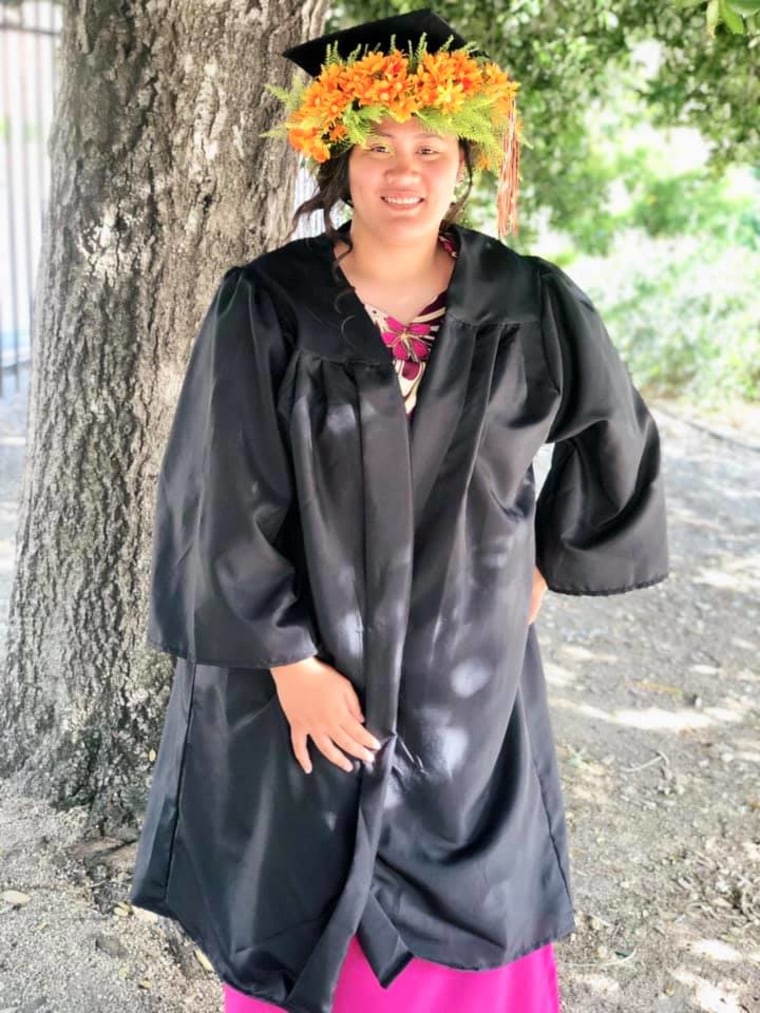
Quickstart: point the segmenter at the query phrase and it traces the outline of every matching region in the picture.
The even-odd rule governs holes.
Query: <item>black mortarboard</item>
[[[339,54],[344,60],[358,47],[378,48],[381,52],[388,53],[393,37],[396,48],[405,51],[410,46],[416,48],[423,33],[426,37],[428,52],[437,52],[451,38],[451,48],[456,49],[466,45],[466,40],[441,18],[428,8],[401,15],[397,15],[372,22],[368,22],[343,30],[327,34],[284,51],[283,56],[295,63],[313,77],[317,77],[325,60],[327,47],[337,43]]]

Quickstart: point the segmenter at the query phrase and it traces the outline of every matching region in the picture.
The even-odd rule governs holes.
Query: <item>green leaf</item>
[[[739,34],[743,35],[745,31],[744,23],[740,15],[735,12],[729,5],[728,0],[719,0],[719,5],[720,15],[729,30],[734,34]]]
[[[291,94],[289,90],[269,83],[264,84],[265,89],[286,104],[289,101]]]
[[[760,12],[760,0],[727,0],[727,5],[743,17],[747,17]]]

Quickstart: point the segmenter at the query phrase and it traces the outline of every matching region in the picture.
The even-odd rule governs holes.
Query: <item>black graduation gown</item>
[[[409,424],[388,348],[336,265],[328,237],[296,241],[225,273],[196,340],[160,473],[148,641],[178,659],[136,863],[132,901],[178,921],[206,952],[222,978],[238,989],[298,1013],[327,1013],[346,948],[355,931],[380,982],[387,986],[414,955],[454,967],[474,969],[500,966],[569,932],[573,926],[563,808],[539,652],[528,612],[534,562],[555,592],[606,595],[652,584],[666,576],[667,553],[657,431],[589,300],[560,269],[537,258],[521,256],[486,235],[457,227],[459,251],[445,313]],[[307,776],[295,760],[269,668],[316,654],[350,679],[358,692],[369,730],[383,742],[374,762],[344,773],[310,746],[314,772]],[[543,443],[555,442],[551,469],[536,505],[532,461]]]

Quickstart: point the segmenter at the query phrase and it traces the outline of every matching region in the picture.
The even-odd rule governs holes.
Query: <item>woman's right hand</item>
[[[315,656],[302,661],[270,669],[274,678],[280,704],[290,725],[292,747],[297,760],[307,774],[312,770],[307,743],[309,736],[324,756],[334,764],[347,771],[353,771],[353,764],[345,754],[372,763],[375,751],[382,744],[363,727],[364,719],[358,697],[350,681],[335,669]]]

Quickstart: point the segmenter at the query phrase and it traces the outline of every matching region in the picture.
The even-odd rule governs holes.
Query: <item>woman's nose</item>
[[[387,168],[388,177],[394,180],[409,178],[417,178],[418,171],[412,154],[397,153],[390,164]]]

